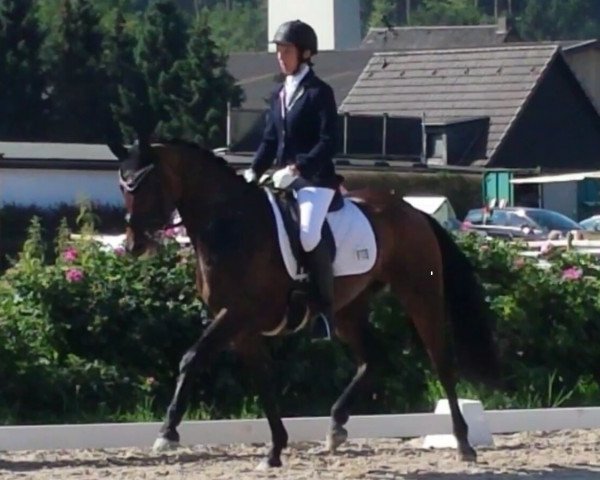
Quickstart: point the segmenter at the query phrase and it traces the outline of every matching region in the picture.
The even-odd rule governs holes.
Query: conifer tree
[[[42,136],[46,122],[44,117],[45,109],[44,95],[45,83],[41,70],[40,51],[43,40],[43,35],[35,15],[33,0],[2,0],[0,6],[0,138],[4,140],[32,140]]]
[[[110,116],[110,100],[107,94],[107,77],[102,63],[103,35],[100,25],[100,16],[95,9],[93,0],[62,0],[59,20],[55,34],[51,38],[48,50],[48,75],[50,79],[51,120],[53,127],[52,133],[55,140],[65,141],[92,142],[101,141],[105,136]]]
[[[173,92],[165,105],[168,112],[168,120],[162,127],[162,133],[167,136],[178,137],[198,142],[207,147],[223,146],[225,141],[225,130],[228,101],[234,106],[239,105],[242,93],[240,87],[236,86],[234,78],[226,70],[227,58],[217,47],[212,39],[207,17],[199,16],[193,24],[187,55],[185,59],[176,62],[172,74],[164,79],[163,90]]]

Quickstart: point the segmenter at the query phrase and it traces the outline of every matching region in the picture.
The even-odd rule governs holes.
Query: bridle
[[[123,172],[119,168],[119,184],[123,190],[134,195],[135,192],[140,186],[149,173],[154,169],[155,165],[152,163],[130,174],[127,179],[123,176]],[[174,215],[175,210],[168,212],[167,215],[170,219],[169,223],[164,225],[163,229],[168,229],[177,227],[183,224],[180,215]],[[128,226],[131,226],[131,215],[128,211],[125,216],[125,221]],[[174,222],[173,220],[177,218]]]

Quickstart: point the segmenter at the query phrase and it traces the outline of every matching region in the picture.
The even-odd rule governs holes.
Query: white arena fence
[[[0,451],[29,450],[77,449],[134,447],[141,448],[150,448],[159,431],[160,422],[146,423],[15,426],[0,427]],[[484,413],[482,419],[470,418],[468,409],[462,408],[471,430],[469,437],[477,437],[480,432],[473,431],[474,427],[487,429],[493,434],[571,429],[585,429],[600,428],[600,407],[509,410],[491,410],[483,412],[478,401],[466,401],[479,406],[479,411]],[[358,439],[379,438],[407,438],[437,435],[444,437],[452,431],[450,416],[446,413],[421,413],[415,414],[352,416],[347,425],[350,438]],[[270,433],[266,419],[247,420],[184,421],[179,429],[184,446],[215,444],[258,443],[270,443]],[[310,417],[306,418],[288,418],[284,420],[291,442],[306,441],[322,442],[331,422],[330,417]],[[435,446],[435,442],[430,441],[428,445]]]

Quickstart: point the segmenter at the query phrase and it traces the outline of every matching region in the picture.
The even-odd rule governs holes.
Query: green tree
[[[233,9],[228,9],[226,5],[220,4],[210,9],[205,9],[203,13],[208,15],[213,37],[218,46],[227,52],[265,51],[267,42],[267,14],[265,1],[258,5],[248,2],[238,2],[233,5]]]
[[[419,25],[476,25],[484,22],[488,19],[482,14],[473,0],[424,0],[413,14],[411,18],[411,23]]]
[[[161,84],[162,90],[172,92],[165,105],[168,113],[166,121],[162,122],[158,129],[160,135],[187,139],[211,147],[224,144],[225,123],[228,101],[235,106],[240,103],[242,93],[240,88],[235,85],[235,80],[226,70],[227,59],[212,39],[207,16],[199,16],[193,24],[186,58],[176,62],[171,74]]]
[[[5,139],[18,140],[34,139],[40,134],[44,124],[44,113],[45,103],[43,99],[45,83],[40,64],[40,53],[43,37],[33,7],[33,0],[3,0],[0,4],[0,75],[2,87],[0,89],[0,135]]]
[[[399,24],[397,16],[397,5],[395,0],[372,0],[371,4],[369,9],[370,13],[368,22],[370,27],[387,27]]]
[[[104,138],[110,119],[109,103],[104,94],[107,78],[102,64],[103,42],[103,33],[100,27],[100,18],[92,0],[62,0],[59,20],[55,33],[50,40],[47,52],[48,70],[51,92],[51,109],[52,135],[54,139],[65,141],[96,142]]]
[[[517,29],[526,40],[550,40],[598,37],[600,33],[600,3],[596,0],[527,0],[517,20]]]
[[[171,86],[177,90],[180,86],[168,81],[171,77],[173,67],[176,62],[185,58],[187,53],[188,31],[187,26],[181,12],[173,0],[154,0],[145,14],[145,20],[136,54],[136,60],[144,77],[147,87],[147,92],[149,104],[153,110],[154,124],[163,123],[168,120],[165,107],[173,93],[165,89]]]
[[[111,33],[110,47],[113,67],[110,74],[119,84],[117,97],[111,106],[115,118],[126,141],[138,139],[147,140],[153,135],[158,127],[168,121],[168,112],[165,107],[173,96],[177,96],[181,86],[176,83],[168,80],[173,78],[173,67],[176,62],[185,58],[187,50],[188,29],[184,17],[173,0],[153,0],[145,12],[132,55],[130,48],[134,41],[131,32],[124,28],[122,18],[116,20]],[[166,89],[171,87],[176,91],[170,91]]]
[[[104,62],[106,66],[111,111],[113,118],[108,136],[108,140],[117,142],[124,141],[130,142],[141,136],[149,136],[156,124],[154,111],[149,104],[147,84],[141,71],[136,62],[134,53],[136,46],[135,23],[127,20],[123,10],[120,5],[114,13],[113,24],[106,38],[105,58]]]

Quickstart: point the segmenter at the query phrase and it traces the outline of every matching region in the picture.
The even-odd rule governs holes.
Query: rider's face
[[[297,70],[299,65],[299,61],[300,55],[298,50],[296,46],[291,44],[277,44],[277,57],[280,69],[282,73],[286,75],[290,75],[294,74]]]

